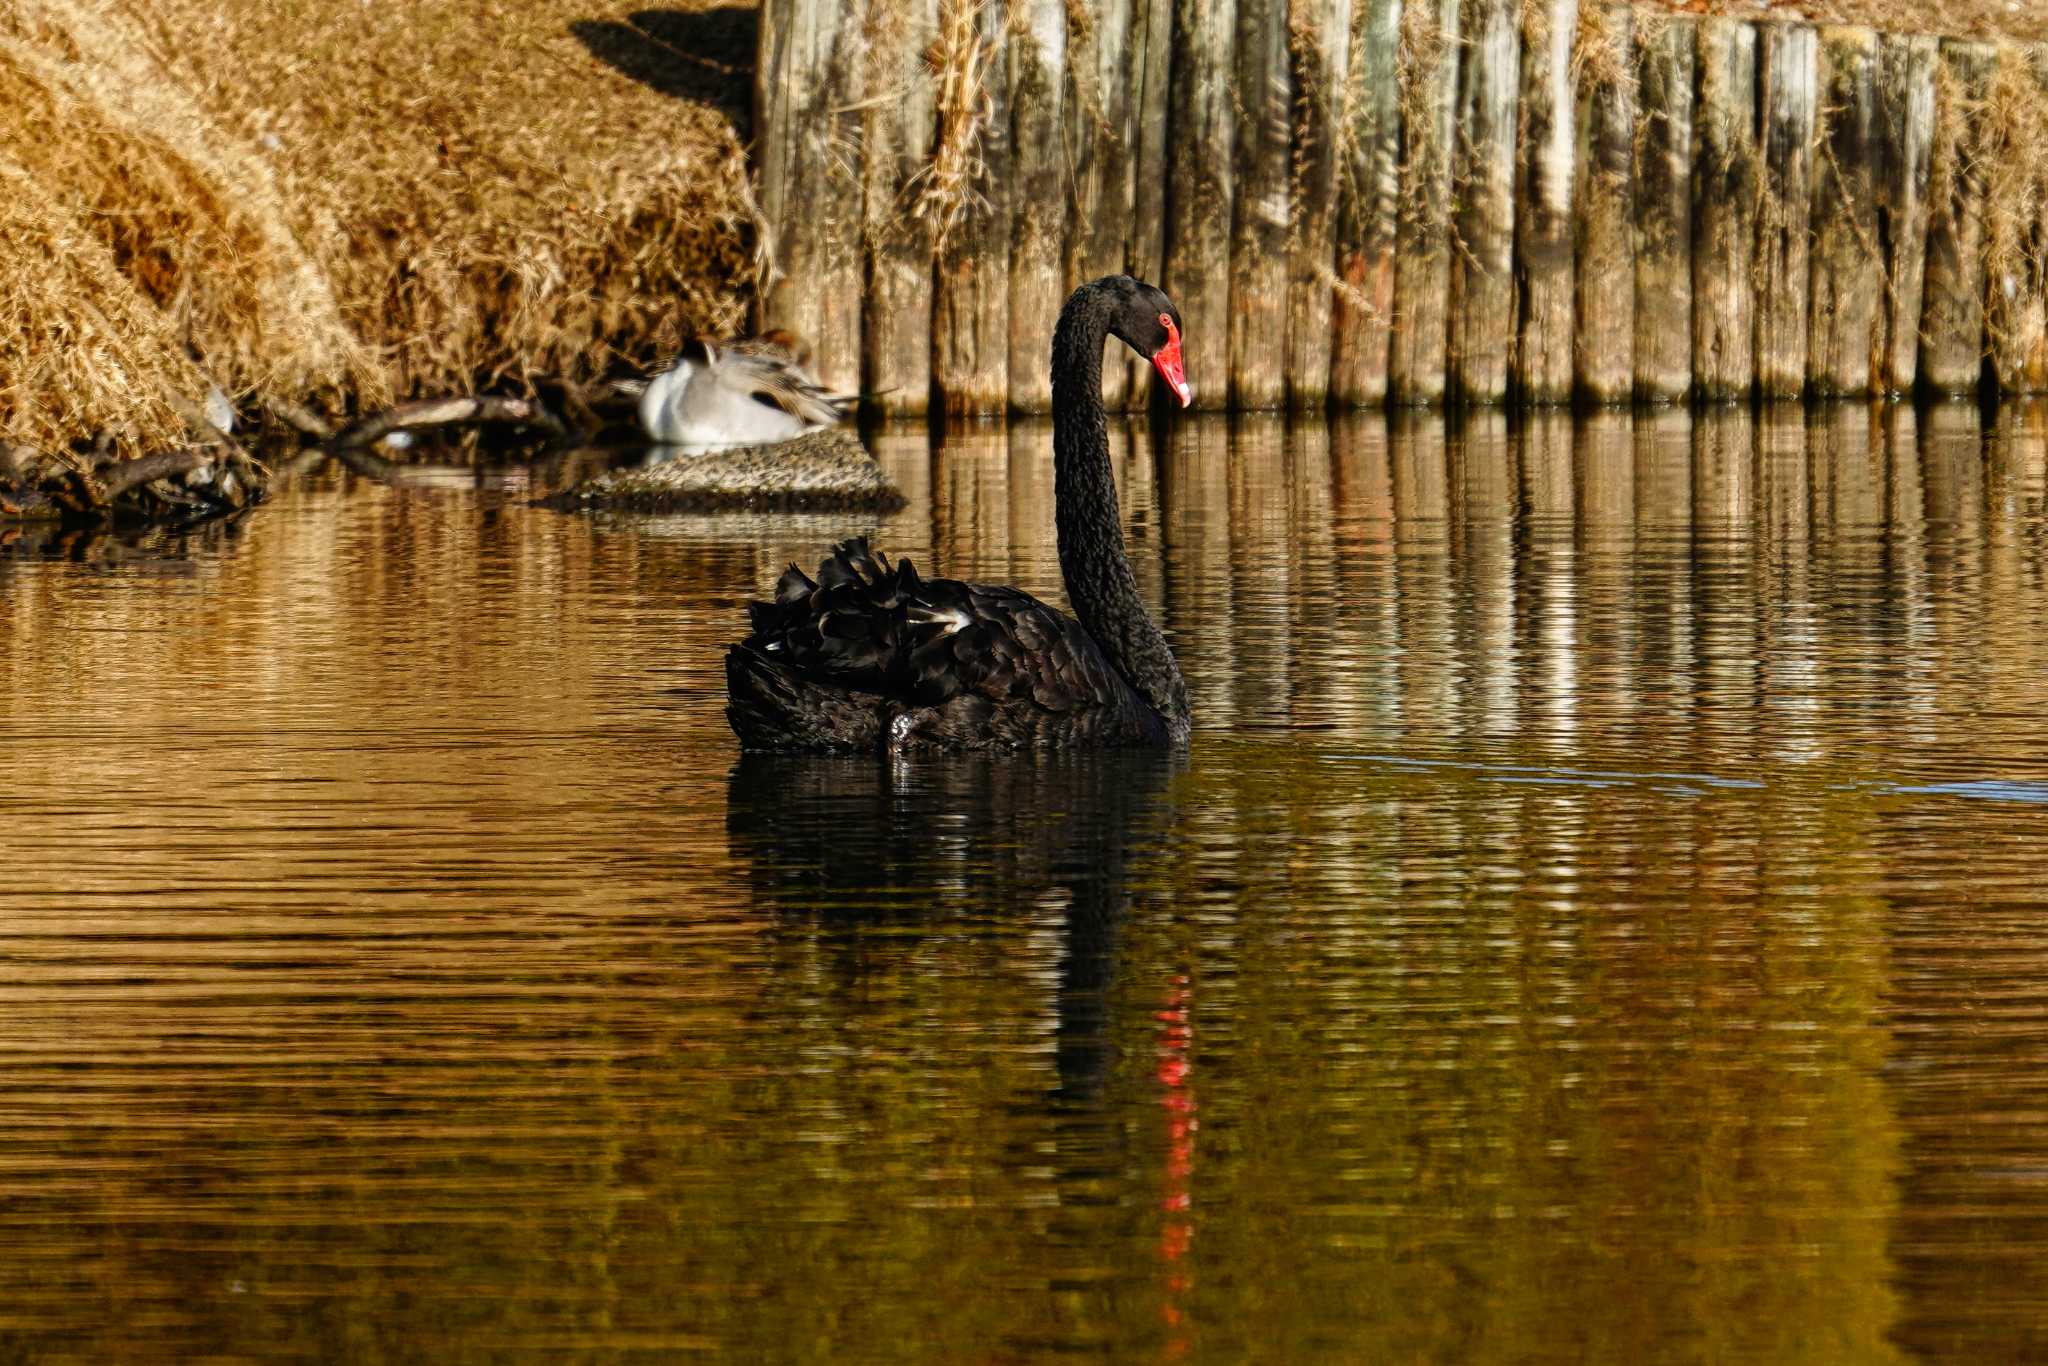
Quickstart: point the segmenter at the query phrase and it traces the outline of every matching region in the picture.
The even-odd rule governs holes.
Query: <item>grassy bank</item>
[[[600,371],[619,349],[642,357],[693,328],[727,329],[743,321],[752,238],[742,156],[754,14],[679,0],[658,11],[599,0],[410,0],[405,5],[244,0],[13,0],[0,19],[0,281],[0,440],[56,449],[103,433],[128,454],[183,440],[192,406],[215,384],[249,412],[274,395],[335,409],[535,374]]]

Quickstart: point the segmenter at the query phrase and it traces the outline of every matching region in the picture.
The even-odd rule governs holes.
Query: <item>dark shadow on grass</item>
[[[730,115],[744,134],[750,119],[752,80],[756,58],[758,11],[734,6],[695,11],[652,9],[636,11],[625,20],[580,20],[570,24],[570,32],[598,59],[664,95],[712,104]]]

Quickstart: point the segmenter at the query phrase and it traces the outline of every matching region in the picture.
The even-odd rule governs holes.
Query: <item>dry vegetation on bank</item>
[[[1862,25],[1898,33],[1926,33],[1962,37],[2004,37],[2029,41],[2048,40],[2048,5],[2041,0],[1663,0],[1662,7],[1683,13],[1728,15],[1743,18],[1803,18],[1818,23]]]
[[[128,454],[183,440],[190,408],[212,382],[250,409],[266,397],[309,399],[332,410],[526,375],[602,371],[617,349],[642,357],[694,327],[724,329],[743,322],[752,236],[742,154],[754,14],[675,0],[658,12],[604,0],[410,0],[404,4],[246,0],[12,0],[0,17],[0,279],[0,440],[52,448],[104,431]]]

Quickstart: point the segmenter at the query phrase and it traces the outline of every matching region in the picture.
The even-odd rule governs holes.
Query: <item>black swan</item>
[[[1125,275],[1081,285],[1067,300],[1056,326],[1051,355],[1057,541],[1065,587],[1078,621],[1013,588],[920,578],[908,559],[893,564],[861,538],[842,543],[821,565],[815,581],[793,566],[779,580],[774,601],[750,604],[751,634],[727,653],[728,717],[744,748],[770,750],[950,750],[1180,743],[1190,725],[1186,687],[1170,649],[1139,597],[1121,532],[1099,381],[1105,338],[1114,335],[1148,358],[1185,407],[1191,396],[1182,368],[1179,311],[1159,289]]]

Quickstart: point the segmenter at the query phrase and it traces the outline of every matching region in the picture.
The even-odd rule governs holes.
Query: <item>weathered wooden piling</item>
[[[861,112],[867,277],[862,310],[860,388],[883,413],[916,414],[926,411],[931,389],[933,229],[931,217],[910,211],[916,180],[931,157],[934,120],[934,86],[922,60],[937,36],[938,0],[883,0],[869,12],[874,26],[868,38],[869,92]]]
[[[1577,158],[1576,113],[1571,71],[1579,8],[1578,0],[1537,0],[1521,7],[1520,138],[1516,153],[1515,296],[1516,323],[1512,367],[1512,389],[1524,403],[1558,403],[1570,400],[1573,383],[1574,270],[1572,209]]]
[[[1759,63],[1762,175],[1757,214],[1757,242],[1754,267],[1755,370],[1758,391],[1765,398],[1796,398],[1804,389],[1807,368],[1812,159],[1817,110],[1818,42],[1816,30],[1804,24],[1772,23],[1760,26]]]
[[[1190,324],[1183,336],[1184,362],[1198,408],[1224,408],[1228,398],[1231,234],[1234,181],[1234,121],[1231,97],[1235,41],[1234,15],[1203,0],[1175,0],[1172,124],[1169,140],[1168,221],[1163,285]]]
[[[1295,0],[1288,17],[1288,40],[1293,77],[1294,103],[1288,298],[1284,371],[1288,405],[1297,409],[1322,407],[1329,394],[1333,336],[1333,263],[1336,247],[1338,165],[1341,153],[1339,125],[1351,40],[1351,0]]]
[[[1703,399],[1748,399],[1755,381],[1755,257],[1761,165],[1757,113],[1756,38],[1754,26],[1733,20],[1709,19],[1699,27],[1693,276],[1693,339],[1695,383]]]
[[[1046,358],[1048,342],[1064,298],[1064,249],[1070,216],[1066,153],[1063,144],[1062,105],[1066,79],[1067,16],[1063,0],[1009,0],[1010,20],[1009,56],[1013,141],[1011,238],[1007,358],[1009,408],[1015,412],[1042,412],[1050,409],[1050,372]]]
[[[1876,104],[1877,39],[1870,29],[1830,26],[1819,33],[1822,116],[1813,194],[1809,313],[1808,390],[1825,398],[1868,393],[1871,380],[1872,339],[1879,323],[1884,263],[1877,249],[1876,172],[1877,113]]]
[[[1448,355],[1450,392],[1459,402],[1493,404],[1506,396],[1509,351],[1514,335],[1514,172],[1520,86],[1518,0],[1464,0],[1460,22],[1464,43],[1460,68],[1456,142],[1453,154],[1453,221],[1458,243],[1451,255]]]
[[[1574,61],[1578,74],[1576,253],[1574,367],[1578,392],[1591,401],[1608,404],[1629,400],[1634,388],[1635,291],[1633,230],[1634,142],[1637,118],[1633,12],[1624,4],[1591,7],[1582,13]]]
[[[1287,0],[1237,0],[1235,60],[1238,113],[1235,130],[1234,210],[1229,252],[1229,403],[1236,409],[1278,408],[1285,397],[1285,342],[1288,298],[1292,99],[1292,76],[1287,37]]]
[[[1634,227],[1635,265],[1635,394],[1640,401],[1667,402],[1685,399],[1692,384],[1692,166],[1696,24],[1686,19],[1639,19],[1636,48],[1639,95]]]
[[[1133,228],[1137,139],[1132,115],[1138,86],[1131,81],[1131,55],[1125,46],[1135,38],[1132,0],[1097,0],[1091,5],[1070,7],[1065,88],[1062,101],[1063,140],[1070,162],[1073,208],[1065,243],[1064,289],[1125,270]],[[1122,407],[1132,372],[1113,348],[1102,373],[1105,404],[1113,410]]]
[[[772,252],[775,271],[762,296],[761,325],[789,329],[813,343],[819,378],[831,389],[854,390],[860,384],[863,198],[858,159],[845,157],[842,147],[859,147],[863,72],[858,58],[862,42],[858,16],[839,7],[796,0],[770,0],[761,7],[756,99],[762,218],[776,229]]]
[[[1175,0],[1132,0],[1132,20],[1127,49],[1135,155],[1132,204],[1125,269],[1144,281],[1165,281],[1165,247],[1168,219],[1169,119]],[[1123,366],[1127,374],[1126,404],[1143,408],[1156,387],[1149,364],[1125,350]],[[1197,389],[1214,388],[1220,376],[1212,375],[1191,380]]]
[[[1398,83],[1403,116],[1403,154],[1400,203],[1396,225],[1394,322],[1389,361],[1389,398],[1402,404],[1439,403],[1445,395],[1450,257],[1449,231],[1452,152],[1458,88],[1459,0],[1409,0],[1401,16]]]
[[[951,217],[938,254],[933,331],[933,388],[947,414],[1001,412],[1008,400],[1011,209],[1011,128],[1006,30],[1000,7],[975,0],[946,0],[941,9],[935,181],[954,180],[935,185],[933,212]]]
[[[1986,168],[1985,110],[1997,49],[1984,42],[1943,42],[1936,76],[1935,131],[1931,157],[1920,373],[1925,385],[1940,394],[1962,394],[1974,391],[1981,380],[1985,352],[1984,285],[1985,172]]]
[[[1940,44],[1930,36],[1881,36],[1877,95],[1879,126],[1875,179],[1878,244],[1886,259],[1886,287],[1880,329],[1873,333],[1872,388],[1892,394],[1911,394],[1917,381],[1923,311],[1931,157],[1934,133],[1935,77]]]
[[[1400,205],[1401,106],[1397,72],[1402,0],[1355,0],[1353,33],[1342,98],[1340,134],[1330,397],[1339,404],[1355,405],[1380,402],[1386,397],[1389,349],[1394,302],[1396,224]]]
[[[2048,387],[2048,264],[2042,244],[2048,236],[2048,102],[2048,49],[2031,45],[2001,46],[1986,109],[1988,131],[1984,249],[1987,305],[1985,323],[1994,373],[2002,391],[2028,394]]]

